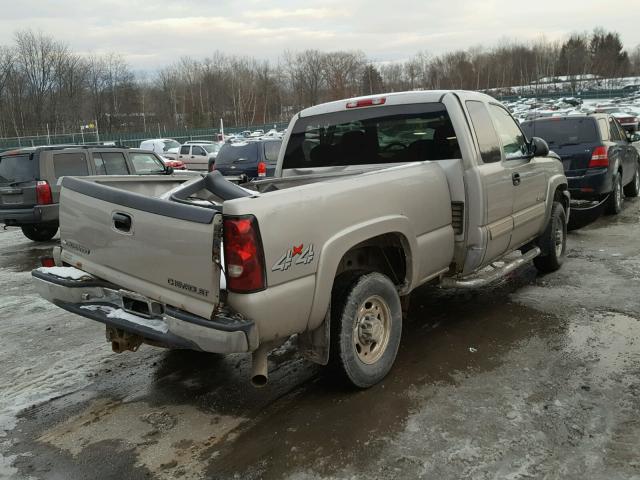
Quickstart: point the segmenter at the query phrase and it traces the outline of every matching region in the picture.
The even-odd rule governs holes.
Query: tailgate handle
[[[113,213],[112,216],[113,224],[115,229],[124,232],[128,233],[131,229],[131,225],[132,221],[131,216],[123,213]]]

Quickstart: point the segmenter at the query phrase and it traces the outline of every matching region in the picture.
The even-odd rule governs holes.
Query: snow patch
[[[81,270],[77,269],[73,267],[41,267],[36,270],[43,273],[44,273],[53,275],[62,278],[74,280],[79,280],[85,278],[89,279],[94,277],[89,274]]]
[[[163,320],[147,319],[127,313],[121,309],[115,309],[106,316],[109,318],[116,318],[125,320],[139,325],[144,326],[163,333],[168,333],[168,326]]]
[[[148,319],[131,314],[119,308],[116,308],[104,305],[83,305],[79,307],[84,310],[95,311],[100,311],[106,314],[107,318],[120,319],[164,333],[168,333],[168,325],[163,320],[157,319]]]

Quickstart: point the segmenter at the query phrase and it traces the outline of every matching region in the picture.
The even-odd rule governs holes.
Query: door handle
[[[520,174],[516,172],[512,174],[512,181],[514,186],[518,186],[521,182]]]
[[[113,213],[112,215],[113,225],[115,229],[124,233],[129,233],[131,230],[132,221],[131,216],[123,213]]]

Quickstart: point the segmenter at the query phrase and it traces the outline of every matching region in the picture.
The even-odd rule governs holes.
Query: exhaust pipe
[[[269,343],[264,343],[259,346],[259,348],[252,353],[252,365],[251,382],[253,386],[258,388],[263,387],[268,383],[268,366],[267,357],[271,347]]]

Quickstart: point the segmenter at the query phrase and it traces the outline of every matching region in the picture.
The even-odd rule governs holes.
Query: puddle
[[[629,365],[634,362],[640,362],[640,320],[624,314],[613,312],[601,312],[593,315],[588,323],[577,323],[567,330],[567,348],[584,357],[589,364],[592,374],[601,381],[605,382],[611,379],[612,372],[623,370],[625,365]]]
[[[202,478],[206,460],[201,458],[202,453],[218,444],[243,422],[244,418],[208,414],[188,405],[153,407],[144,402],[127,403],[115,402],[102,399],[91,403],[85,411],[69,419],[43,434],[37,441],[48,444],[67,452],[76,458],[81,457],[84,451],[101,442],[113,441],[118,443],[118,449],[127,450],[132,449],[135,454],[136,467],[142,467],[153,473],[157,479],[173,479],[179,477],[186,480]]]

